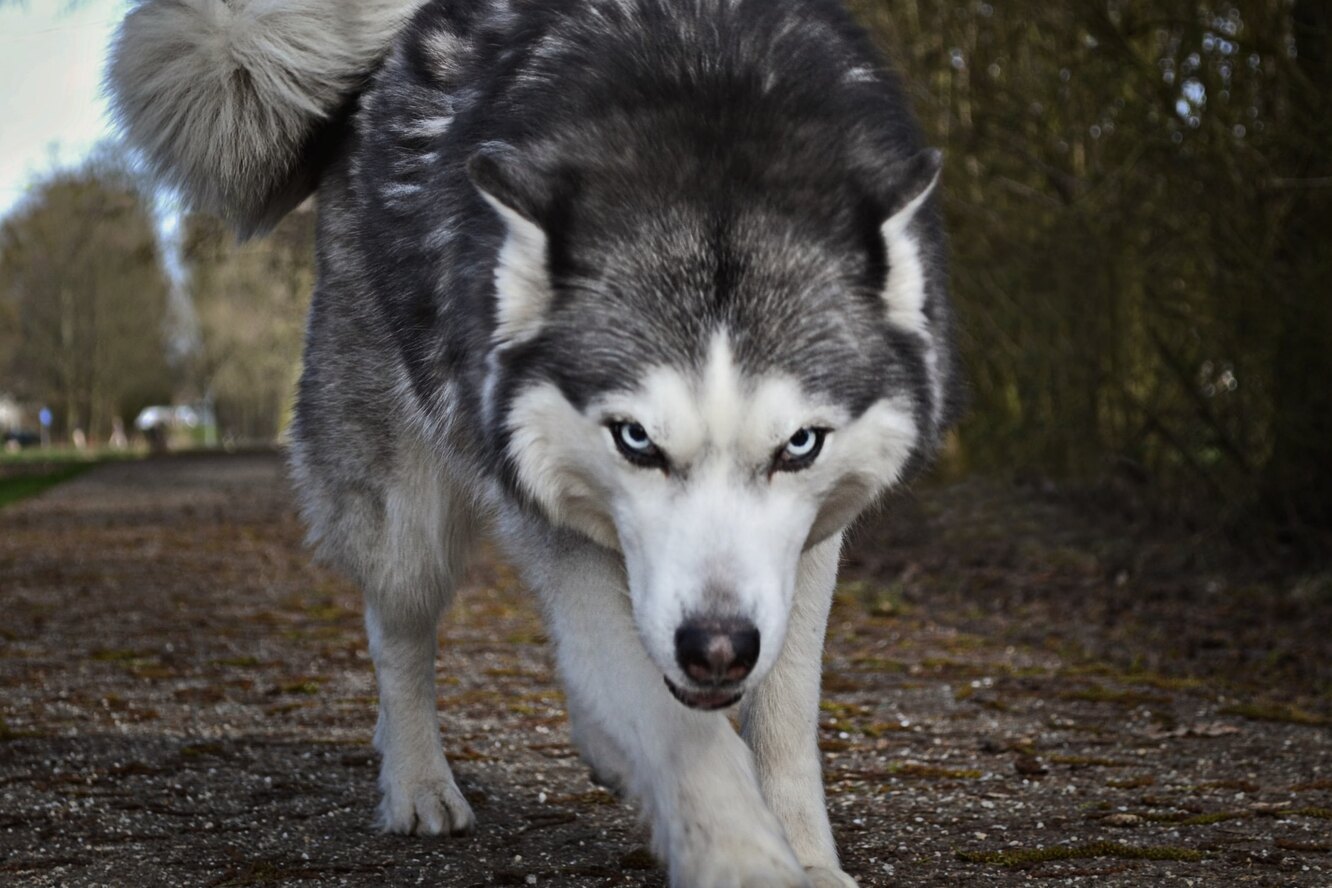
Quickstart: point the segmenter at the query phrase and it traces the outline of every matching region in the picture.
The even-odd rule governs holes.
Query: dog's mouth
[[[740,700],[744,692],[734,688],[721,688],[703,691],[682,689],[668,678],[664,678],[665,682],[672,695],[680,702],[690,708],[703,711],[711,711],[725,708],[735,704]]]

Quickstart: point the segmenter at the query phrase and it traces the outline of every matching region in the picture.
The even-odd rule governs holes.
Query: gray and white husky
[[[437,627],[480,532],[492,533],[542,598],[567,694],[575,742],[596,773],[639,801],[675,886],[846,886],[826,812],[816,734],[823,638],[844,527],[935,450],[951,413],[953,366],[942,232],[934,194],[941,156],[925,147],[898,85],[863,33],[833,0],[147,0],[130,14],[118,40],[109,80],[126,134],[157,174],[246,235],[262,232],[314,190],[319,203],[318,271],[293,434],[292,470],[318,554],[360,583],[379,690],[380,822],[389,832],[462,833],[475,822],[442,750],[434,690]],[[743,730],[737,735],[724,711],[738,703]]]

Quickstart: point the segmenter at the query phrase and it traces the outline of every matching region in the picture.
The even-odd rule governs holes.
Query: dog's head
[[[926,152],[873,172],[819,169],[812,174],[751,181],[637,169],[553,169],[498,144],[474,156],[468,170],[481,193],[504,221],[504,241],[496,266],[497,322],[484,409],[516,484],[550,519],[623,554],[636,624],[646,650],[681,701],[698,709],[726,706],[770,669],[782,647],[802,552],[840,530],[934,444],[943,414],[947,359],[938,227],[928,203],[940,169],[938,152]]]

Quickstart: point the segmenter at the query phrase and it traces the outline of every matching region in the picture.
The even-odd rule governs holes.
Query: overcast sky
[[[8,213],[34,178],[56,166],[77,163],[97,141],[111,134],[100,86],[107,46],[116,26],[131,4],[124,0],[85,0],[71,5],[70,0],[29,0],[19,3],[0,3],[0,217]]]

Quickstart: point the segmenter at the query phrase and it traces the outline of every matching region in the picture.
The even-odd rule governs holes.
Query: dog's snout
[[[746,620],[731,618],[727,619],[691,619],[677,629],[675,637],[677,663],[689,678],[702,684],[722,684],[738,682],[748,676],[758,658],[760,647],[760,636],[756,627]]]

